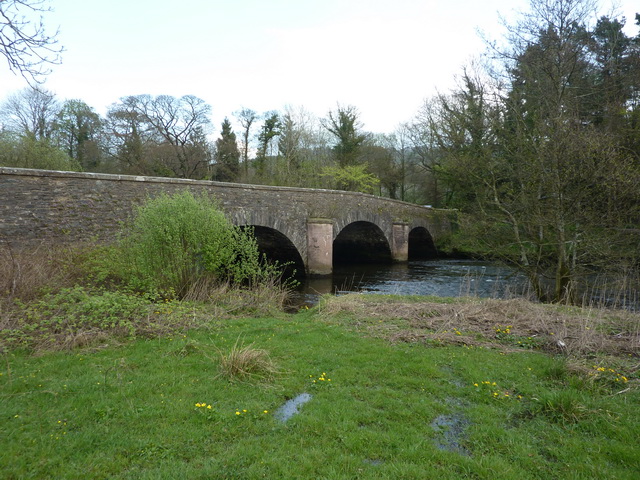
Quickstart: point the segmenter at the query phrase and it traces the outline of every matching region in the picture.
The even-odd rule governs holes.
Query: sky
[[[528,7],[528,0],[137,0],[49,0],[52,11],[43,18],[50,31],[59,28],[58,42],[65,48],[61,65],[54,66],[43,87],[64,99],[81,99],[103,116],[110,105],[125,96],[142,94],[195,95],[210,104],[216,132],[224,118],[245,107],[260,113],[299,106],[321,118],[339,105],[357,107],[365,131],[389,133],[413,116],[427,97],[450,90],[464,67],[486,50],[479,32],[498,40],[505,32],[499,20],[501,14],[509,23]],[[27,85],[24,79],[11,73],[5,63],[0,63],[0,101]],[[627,17],[627,34],[636,35],[633,18],[640,7],[633,1],[619,0],[618,12]]]

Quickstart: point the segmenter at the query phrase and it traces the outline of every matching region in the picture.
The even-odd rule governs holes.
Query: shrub
[[[205,195],[194,197],[188,190],[171,196],[164,195],[149,200],[137,209],[134,219],[126,229],[120,244],[120,276],[133,287],[148,292],[158,292],[161,296],[183,298],[194,286],[203,282],[211,284],[223,281],[238,284],[256,282],[273,271],[261,262],[256,240],[250,230],[243,230],[231,224],[212,198]]]

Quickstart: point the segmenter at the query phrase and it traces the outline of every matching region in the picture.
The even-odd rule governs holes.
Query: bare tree
[[[53,93],[38,87],[33,88],[28,87],[9,96],[0,108],[0,117],[3,127],[20,135],[30,136],[38,141],[50,136],[52,126],[56,116],[60,110],[60,105]]]
[[[150,161],[150,151],[155,143],[153,129],[137,109],[138,97],[129,96],[110,106],[106,120],[106,138],[109,154],[115,158],[125,172],[140,175],[151,175],[156,174]]]
[[[156,175],[201,179],[209,175],[209,170],[212,157],[212,147],[206,137],[211,123],[209,116],[211,107],[199,98],[189,95],[178,98],[166,95],[155,96],[139,95],[124,98],[117,104],[111,106],[108,116],[109,130],[117,139],[111,147],[112,152],[132,171],[139,171]]]
[[[20,73],[31,86],[42,83],[43,77],[50,73],[49,65],[59,64],[61,60],[62,47],[58,45],[57,36],[57,31],[52,35],[48,34],[43,22],[43,14],[49,12],[50,8],[46,6],[46,0],[1,0],[0,5],[0,51],[7,61],[10,70],[15,73]],[[35,20],[36,15],[40,17]]]
[[[146,95],[141,95],[137,107],[138,111],[153,128],[159,137],[164,147],[162,155],[166,165],[176,176],[184,178],[202,178],[207,172],[211,158],[211,151],[206,138],[206,131],[211,124],[209,117],[211,107],[198,97],[187,95],[180,98],[164,95],[153,97]]]
[[[251,128],[258,117],[255,111],[247,108],[243,108],[234,114],[242,126],[242,138],[241,142],[242,154],[242,160],[244,167],[245,179],[248,178],[249,164],[249,144]]]
[[[289,172],[292,168],[295,169],[299,168],[300,164],[300,145],[302,132],[297,126],[295,121],[290,113],[285,113],[282,118],[281,129],[280,136],[278,140],[278,153],[283,158],[287,172]]]

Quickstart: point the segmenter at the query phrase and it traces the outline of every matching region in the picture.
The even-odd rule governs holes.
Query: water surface
[[[320,295],[330,293],[337,294],[355,291],[376,294],[454,296],[469,296],[502,298],[526,293],[528,283],[526,277],[514,270],[496,263],[474,260],[430,260],[386,265],[353,265],[337,267],[332,275],[325,278],[304,279],[297,293],[298,302],[312,304],[316,303]]]

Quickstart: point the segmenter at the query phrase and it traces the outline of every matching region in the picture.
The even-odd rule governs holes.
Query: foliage
[[[366,172],[368,167],[365,163],[360,165],[350,165],[342,167],[338,166],[327,166],[322,169],[321,175],[329,179],[333,187],[341,190],[362,192],[365,193],[373,193],[374,187],[379,184],[379,180],[372,174]]]
[[[335,112],[331,111],[323,123],[324,127],[334,136],[336,142],[333,148],[338,165],[342,168],[357,165],[361,147],[367,138],[367,136],[361,132],[361,125],[358,118],[359,114],[356,108],[352,106],[342,107],[339,106]]]
[[[70,332],[95,328],[101,330],[124,329],[132,332],[136,321],[141,317],[145,316],[150,303],[149,299],[143,297],[116,291],[100,291],[93,293],[80,286],[65,288],[54,294],[47,294],[40,299],[28,305],[24,313],[27,318],[36,320],[37,328],[50,330],[51,334],[63,334]]]
[[[449,95],[440,95],[422,111],[422,138],[427,140],[435,172],[448,187],[449,205],[462,209],[474,225],[466,235],[476,243],[465,248],[491,254],[519,267],[528,277],[539,299],[545,301],[576,303],[590,276],[599,270],[615,276],[640,268],[640,252],[631,232],[640,217],[640,198],[636,186],[640,181],[640,165],[637,152],[628,148],[631,130],[626,117],[637,109],[632,86],[640,76],[640,64],[631,60],[637,57],[637,44],[620,31],[624,23],[603,17],[593,29],[587,23],[592,6],[590,0],[563,0],[559,2],[532,2],[532,8],[519,23],[508,27],[507,45],[496,53],[499,63],[495,69],[476,72],[465,69],[458,88]]]
[[[0,166],[53,170],[72,171],[79,171],[81,168],[77,161],[71,158],[64,152],[52,144],[51,140],[43,139],[39,140],[31,136],[27,136],[17,137],[6,132],[0,132]]]
[[[101,153],[99,145],[99,139],[102,128],[102,123],[98,114],[89,106],[81,100],[66,100],[62,106],[52,127],[54,136],[58,144],[65,150],[69,157],[74,159],[86,171],[95,171],[101,162]]]
[[[124,280],[135,288],[148,292],[156,291],[165,296],[181,298],[200,282],[207,280],[218,282],[229,281],[236,284],[257,283],[273,270],[261,263],[256,241],[250,231],[233,226],[211,198],[205,195],[196,197],[186,190],[172,196],[164,195],[149,200],[137,209],[135,217],[128,227],[121,241],[122,254],[118,273]]]
[[[239,164],[240,154],[237,143],[235,134],[228,119],[226,117],[222,124],[220,136],[215,143],[215,151],[214,155],[215,167],[213,179],[220,181],[232,181],[236,180],[239,174]]]

